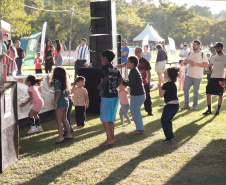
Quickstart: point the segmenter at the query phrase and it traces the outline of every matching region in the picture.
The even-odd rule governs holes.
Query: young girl
[[[88,108],[89,102],[88,92],[87,91],[85,87],[84,89],[85,83],[85,78],[81,76],[78,76],[75,80],[77,87],[74,86],[72,90],[72,93],[74,93],[74,97],[75,111],[75,117],[77,126],[75,127],[78,129],[83,128],[84,126],[85,121],[86,117],[86,109]]]
[[[62,49],[62,47],[59,40],[57,40],[56,39],[55,44],[56,49],[54,53],[55,57],[55,66],[62,66],[63,62],[63,59],[61,55]]]
[[[9,56],[12,60],[13,59],[10,63],[9,68],[9,75],[13,75],[17,70],[17,65],[15,60],[17,56],[17,54],[16,50],[14,46],[9,46]]]
[[[42,59],[40,59],[40,52],[38,52],[36,53],[37,59],[36,57],[34,61],[36,74],[40,74],[38,73],[42,74]]]
[[[179,79],[179,90],[183,89],[185,76],[186,66],[185,64],[184,66],[184,60],[179,60],[179,63],[181,71],[181,77]]]
[[[124,115],[127,120],[128,124],[132,123],[131,122],[131,121],[128,115],[129,107],[130,107],[129,105],[129,101],[127,95],[129,94],[127,90],[126,89],[126,85],[125,87],[122,83],[119,87],[119,99],[121,106],[119,114],[120,115],[121,123],[122,124],[124,124],[124,119],[123,117]]]
[[[162,115],[161,120],[162,127],[166,138],[165,139],[163,142],[163,143],[167,143],[174,140],[174,136],[172,126],[172,120],[173,118],[176,114],[179,109],[179,100],[177,94],[177,88],[175,82],[176,82],[178,77],[180,77],[180,72],[181,74],[180,68],[176,67],[172,67],[165,70],[164,78],[167,82],[163,84],[163,86],[162,87],[159,83],[158,85],[160,98],[164,96],[164,100],[166,104],[164,107]]]
[[[63,67],[56,67],[54,70],[52,75],[50,79],[50,86],[54,86],[55,90],[55,95],[54,93],[55,100],[54,107],[56,111],[56,117],[58,129],[59,136],[55,143],[61,143],[68,139],[72,139],[71,130],[70,132],[69,124],[67,120],[67,113],[69,104],[68,99],[68,91],[70,87],[69,86],[68,79],[68,75],[66,71]],[[64,139],[63,134],[63,129],[62,122],[66,129],[67,133],[67,134]]]
[[[137,57],[133,56],[132,56],[130,57],[129,57],[127,62],[126,65],[127,69],[130,69],[129,80],[123,82],[123,85],[131,87],[130,88],[130,93],[131,97],[130,102],[130,110],[134,121],[136,125],[136,131],[132,133],[136,134],[140,134],[144,132],[144,129],[142,117],[140,108],[145,100],[145,92],[144,87],[142,82],[142,78],[140,73],[137,67],[138,63],[138,61]]]
[[[43,78],[41,78],[37,79],[34,75],[29,75],[26,80],[26,85],[28,85],[28,89],[29,99],[25,102],[20,105],[20,107],[24,107],[26,105],[30,102],[33,102],[33,105],[28,115],[30,119],[31,127],[31,128],[27,133],[27,134],[31,134],[37,132],[42,132],[43,130],[41,126],[40,125],[40,119],[38,115],[39,113],[42,109],[44,105],[44,102],[38,91],[34,86],[40,86],[42,81],[43,81]],[[36,123],[37,127],[35,125]]]
[[[148,50],[149,49],[149,45],[145,45],[144,47],[144,51],[142,52],[141,56],[150,62],[151,60],[152,55],[151,54]]]

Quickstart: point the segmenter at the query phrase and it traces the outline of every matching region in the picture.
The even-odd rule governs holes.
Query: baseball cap
[[[223,43],[219,42],[215,44],[214,48],[216,47],[219,48],[217,47],[222,47],[223,49]]]
[[[124,38],[121,40],[125,43],[127,43],[127,40]]]

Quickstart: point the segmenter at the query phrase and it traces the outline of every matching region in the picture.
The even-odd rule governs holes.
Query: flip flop
[[[68,140],[70,140],[74,138],[72,137],[66,137],[63,139]]]
[[[55,142],[55,144],[63,143],[65,140],[66,139],[61,140],[57,139]]]
[[[145,131],[143,130],[136,130],[138,131],[134,131],[133,134],[141,134]]]

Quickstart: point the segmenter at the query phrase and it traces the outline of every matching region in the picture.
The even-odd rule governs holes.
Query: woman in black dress
[[[52,67],[54,64],[53,58],[54,56],[54,47],[52,45],[52,41],[48,39],[46,43],[45,51],[44,55],[44,59],[45,63],[44,61],[45,68],[45,72],[47,73],[51,73],[52,69]]]

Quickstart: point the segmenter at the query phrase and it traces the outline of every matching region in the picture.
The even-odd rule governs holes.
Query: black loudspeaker
[[[18,160],[19,150],[19,131],[18,122],[17,101],[17,82],[6,82],[8,83],[4,83],[4,87],[0,87],[0,173],[1,173],[9,166]]]
[[[107,49],[115,50],[117,49],[115,44],[114,43],[115,38],[113,37],[117,37],[110,34],[99,34],[97,35],[91,35],[90,38],[90,51],[99,52],[101,52]]]
[[[90,57],[92,62],[91,62],[93,67],[101,67],[102,65],[102,52],[90,52]]]
[[[100,18],[96,19],[91,19],[91,33],[94,34],[112,34],[112,24],[111,19],[105,18]]]
[[[94,68],[84,67],[78,69],[78,74],[79,76],[83,76],[86,80],[85,84],[85,88],[87,89],[89,97],[89,106],[86,112],[92,114],[100,114],[100,109],[101,97],[99,96],[99,92],[97,89],[97,87],[101,82],[100,68]]]

